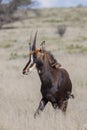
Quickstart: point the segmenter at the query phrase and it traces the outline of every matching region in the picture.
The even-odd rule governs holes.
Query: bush
[[[63,37],[66,31],[66,26],[64,25],[59,25],[57,29],[57,34],[58,34],[61,36],[59,37]]]

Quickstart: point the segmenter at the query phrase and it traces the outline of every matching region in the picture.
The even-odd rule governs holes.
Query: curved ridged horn
[[[32,50],[35,50],[36,48],[36,42],[37,34],[37,30],[34,37],[33,45],[32,46]]]

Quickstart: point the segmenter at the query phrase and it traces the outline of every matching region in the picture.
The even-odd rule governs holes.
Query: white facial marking
[[[34,61],[33,60],[33,55],[31,55],[31,65]]]
[[[29,69],[29,72],[31,72],[35,69],[36,65],[34,62],[33,66]]]

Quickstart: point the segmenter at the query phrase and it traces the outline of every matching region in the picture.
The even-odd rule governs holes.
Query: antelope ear
[[[40,48],[43,53],[45,49],[45,41],[42,41],[41,45],[40,43]]]

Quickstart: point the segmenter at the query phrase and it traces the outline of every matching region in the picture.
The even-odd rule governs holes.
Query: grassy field
[[[32,11],[28,12],[27,10],[28,19],[23,21],[10,24],[4,26],[4,29],[0,30],[0,130],[87,130],[87,8],[71,8],[65,9],[62,8],[58,9],[50,9],[38,10],[38,17]],[[62,67],[66,68],[71,78],[73,86],[73,92],[75,96],[75,99],[70,99],[67,111],[65,116],[60,110],[55,111],[49,102],[46,107],[42,113],[38,118],[34,119],[33,115],[37,108],[41,98],[40,89],[40,81],[36,71],[32,72],[30,75],[26,76],[22,75],[22,70],[28,60],[28,44],[31,31],[35,32],[37,28],[38,30],[37,47],[39,47],[41,41],[44,40],[46,41],[46,48],[52,52],[57,60],[62,64]],[[65,26],[66,30],[62,38],[58,33],[58,26]]]

